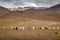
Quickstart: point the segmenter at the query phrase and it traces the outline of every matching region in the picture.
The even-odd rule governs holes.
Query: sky
[[[8,8],[21,7],[50,7],[57,4],[60,4],[60,0],[0,0],[0,6],[2,6]]]

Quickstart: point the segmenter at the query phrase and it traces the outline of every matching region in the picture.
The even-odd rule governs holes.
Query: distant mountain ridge
[[[1,16],[11,11],[7,8],[0,6],[0,16]]]
[[[0,12],[4,12],[15,11],[20,11],[31,10],[31,11],[36,10],[34,11],[40,10],[38,11],[43,10],[55,10],[59,9],[60,11],[60,4],[56,4],[58,5],[55,5],[49,8],[41,7],[24,7],[12,8],[7,8],[0,6]]]
[[[12,11],[8,13],[3,14],[5,13],[0,13],[4,15],[0,15],[0,19],[5,19],[3,20],[7,19],[10,20],[21,19],[22,18],[23,19],[27,18],[31,19],[44,20],[51,20],[56,21],[60,21],[60,9],[59,8],[60,8],[58,4],[58,7],[57,5],[50,7],[49,10],[43,9],[44,10],[40,10],[38,7],[36,12],[35,7],[33,11],[32,8],[26,10],[22,12],[20,11]],[[55,9],[55,8],[59,9],[58,11],[56,10]],[[17,8],[20,9],[22,8]],[[23,7],[22,9],[24,9]],[[29,8],[29,7],[28,6],[28,8]],[[47,7],[47,9],[48,9],[48,8]],[[30,9],[31,9],[31,10],[30,11]],[[50,9],[51,9],[51,10],[50,11]],[[54,12],[54,10],[55,10],[55,11]]]
[[[47,9],[55,10],[60,9],[60,4],[58,4],[49,8]]]
[[[44,7],[24,7],[28,9],[26,10],[34,11],[38,11],[47,9]]]
[[[9,9],[8,9],[4,7],[0,6],[0,12],[9,12]]]
[[[18,11],[22,11],[29,10],[33,11],[34,9],[34,11],[43,10],[58,10],[56,9],[60,10],[60,4],[56,4],[58,5],[55,5],[49,8],[43,7],[26,7],[20,8],[22,7],[15,8],[12,10]]]
[[[19,7],[17,8],[11,8],[8,10],[13,11],[20,11],[31,10],[42,10],[47,8],[43,7],[22,7],[24,8]]]

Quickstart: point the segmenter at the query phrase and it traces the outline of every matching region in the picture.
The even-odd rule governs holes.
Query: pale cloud
[[[31,6],[35,7],[39,7],[34,3],[30,2],[26,2],[25,1],[24,6],[29,7],[27,6],[33,7]]]
[[[1,0],[0,2],[0,6],[6,7],[10,7],[14,4],[9,4],[5,2],[3,3]]]
[[[58,4],[60,4],[60,0],[0,0],[0,6],[3,6],[9,8],[17,7],[22,6],[27,6],[40,7],[48,7]]]
[[[11,2],[0,1],[0,6],[6,7],[7,8],[11,8],[16,7],[12,5],[16,2],[15,1]]]

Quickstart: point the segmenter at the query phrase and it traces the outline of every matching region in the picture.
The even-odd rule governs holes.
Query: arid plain
[[[0,14],[0,40],[60,40],[60,9],[59,8],[55,10],[50,10],[52,9],[48,10],[49,9],[43,10],[30,10],[20,11],[10,12],[12,11],[6,12],[0,12],[1,16]],[[24,31],[23,29],[19,29],[19,27],[24,27]],[[12,27],[12,28],[11,29],[11,27]],[[32,28],[33,27],[35,28]]]

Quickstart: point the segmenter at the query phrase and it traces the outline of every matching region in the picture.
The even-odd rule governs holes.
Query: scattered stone
[[[15,39],[18,40],[20,39]]]
[[[17,30],[18,30],[17,26],[16,29]]]
[[[58,34],[58,32],[55,32],[55,34]]]
[[[41,34],[36,34],[39,35]]]

